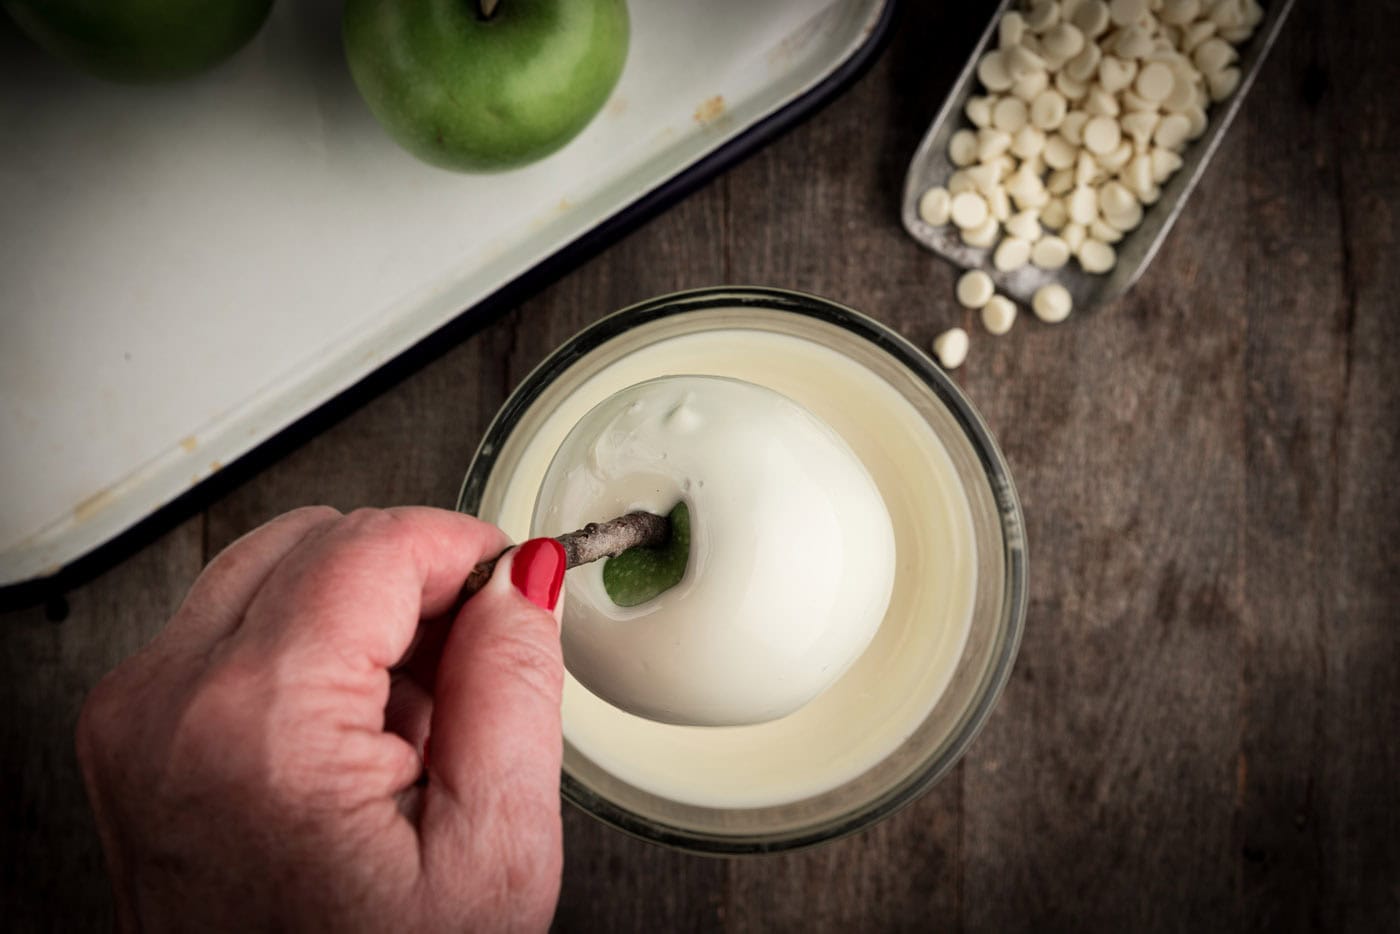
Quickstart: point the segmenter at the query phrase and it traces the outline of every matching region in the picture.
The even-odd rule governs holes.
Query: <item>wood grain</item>
[[[961,766],[922,800],[870,831],[821,848],[774,857],[722,861],[663,851],[565,809],[566,867],[555,926],[564,931],[1282,930],[1393,930],[1400,926],[1400,513],[1392,487],[1400,454],[1399,290],[1400,134],[1392,96],[1400,83],[1400,11],[1394,3],[1340,5],[1304,0],[1169,242],[1139,285],[1118,304],[1048,328],[1024,314],[1009,337],[994,341],[951,298],[955,272],[902,234],[896,216],[905,165],[993,5],[907,3],[889,51],[870,74],[828,109],[257,475],[116,568],[68,595],[69,618],[55,624],[39,608],[0,618],[0,753],[4,758],[0,915],[11,930],[88,929],[111,923],[106,884],[70,746],[80,698],[103,672],[151,636],[209,556],[270,517],[299,505],[451,504],[477,441],[509,390],[558,343],[609,311],[675,288],[731,283],[769,284],[823,293],[885,320],[922,345],[952,323],[970,328],[973,354],[957,375],[1003,444],[1024,500],[1031,552],[1031,609],[1019,662],[1001,703]]]

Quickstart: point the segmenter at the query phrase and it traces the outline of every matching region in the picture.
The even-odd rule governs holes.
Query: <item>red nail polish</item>
[[[538,606],[552,612],[558,600],[566,567],[566,557],[562,544],[551,538],[535,538],[520,545],[512,561],[511,578],[513,584],[525,597]]]

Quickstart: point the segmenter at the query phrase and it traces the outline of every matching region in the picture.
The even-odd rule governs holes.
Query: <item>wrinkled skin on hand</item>
[[[124,929],[540,930],[548,926],[557,898],[562,857],[558,784],[561,753],[559,710],[563,670],[556,617],[526,600],[510,583],[511,554],[501,561],[490,583],[451,618],[459,587],[474,564],[509,544],[498,529],[470,517],[434,509],[365,510],[345,516],[325,507],[288,513],[242,538],[210,563],[159,637],[97,685],[82,711],[77,736],[79,757],[109,865]]]

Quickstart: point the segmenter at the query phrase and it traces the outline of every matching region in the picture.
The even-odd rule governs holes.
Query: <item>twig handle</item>
[[[614,557],[631,548],[641,546],[661,546],[668,540],[671,533],[671,524],[668,518],[639,510],[602,523],[591,523],[581,529],[560,535],[555,539],[564,547],[567,569],[608,557]],[[467,577],[458,598],[459,606],[486,585],[504,552],[477,564]]]

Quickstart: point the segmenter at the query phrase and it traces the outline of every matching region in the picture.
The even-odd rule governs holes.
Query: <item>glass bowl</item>
[[[619,311],[583,330],[544,360],[512,394],[487,430],[467,472],[457,509],[498,523],[519,540],[529,534],[519,517],[530,513],[542,466],[524,455],[534,438],[544,445],[574,424],[581,388],[674,338],[712,337],[742,343],[742,332],[793,338],[841,355],[907,402],[919,432],[930,432],[946,455],[966,507],[971,544],[968,557],[967,631],[911,728],[886,744],[890,747],[837,783],[794,800],[723,805],[682,800],[664,791],[631,783],[583,753],[570,738],[570,691],[587,692],[571,680],[565,702],[564,798],[603,822],[647,840],[683,850],[715,854],[748,854],[780,851],[824,842],[864,829],[912,802],[952,768],[986,721],[1010,673],[1022,633],[1027,597],[1026,547],[1021,509],[1005,460],[979,415],[947,375],[916,347],[875,320],[824,298],[777,289],[720,287],[665,295]],[[910,631],[935,617],[916,603],[896,613],[894,602],[881,630],[894,625]],[[913,565],[902,555],[900,573],[915,581],[937,576],[939,556],[919,552]],[[848,693],[842,716],[860,718],[867,693]],[[871,702],[869,728],[874,733],[886,708]],[[890,505],[892,520],[911,524],[920,518]],[[913,473],[899,481],[914,486],[935,481]],[[905,443],[885,429],[884,445]],[[845,749],[833,748],[820,753],[839,760]],[[700,731],[732,728],[672,727]]]

